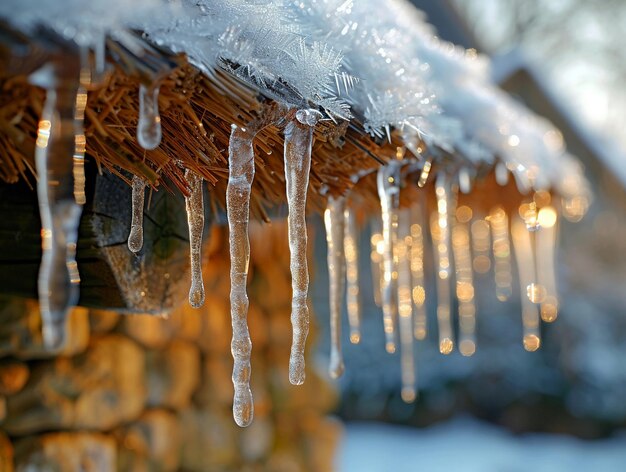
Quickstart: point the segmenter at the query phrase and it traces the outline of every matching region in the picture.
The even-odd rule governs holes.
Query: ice
[[[286,189],[288,208],[288,234],[290,253],[290,266],[292,281],[292,306],[291,317],[293,336],[289,366],[289,378],[291,383],[295,385],[301,385],[305,378],[305,366],[304,353],[309,326],[309,314],[307,304],[309,277],[307,259],[307,229],[305,216],[314,126],[322,114],[315,110],[299,110],[296,114],[296,119],[287,123],[284,132],[284,162]]]
[[[161,141],[162,134],[161,125],[161,121],[159,113],[158,105],[159,85],[148,86],[141,84],[139,88],[139,115],[137,129],[137,140],[142,147],[147,150],[152,150],[158,147]]]
[[[424,230],[425,228],[423,200],[411,206],[411,220],[410,233],[411,237],[410,254],[410,265],[412,277],[412,298],[414,306],[414,337],[418,340],[422,340],[426,338],[427,330],[426,293],[424,275]]]
[[[392,161],[380,168],[377,175],[377,185],[381,208],[383,244],[383,275],[381,287],[383,315],[383,324],[386,340],[385,346],[388,353],[392,353],[396,351],[395,328],[395,318],[397,311],[397,265],[394,259],[394,244],[397,238],[398,224],[398,213],[400,185],[399,178],[401,161]]]
[[[329,374],[331,378],[338,378],[344,373],[344,366],[341,345],[341,318],[345,287],[346,267],[344,253],[344,243],[345,221],[344,213],[345,207],[345,196],[335,197],[330,196],[328,201],[324,216],[327,244],[327,254],[329,275],[330,305],[330,355]]]
[[[509,234],[509,220],[504,208],[497,206],[490,211],[489,220],[493,242],[494,269],[496,290],[497,300],[504,301],[508,300],[512,293],[512,283]]]
[[[346,293],[348,318],[350,329],[350,341],[354,344],[358,344],[361,338],[360,325],[361,309],[359,291],[359,266],[358,268],[359,255],[358,242],[359,236],[355,214],[353,209],[347,206],[344,213],[345,221],[344,246],[346,269],[346,276],[347,288]]]
[[[131,199],[132,205],[131,226],[128,241],[128,249],[135,253],[140,252],[143,246],[143,215],[144,209],[145,181],[141,177],[134,175],[132,179],[132,194]]]
[[[459,350],[463,356],[470,356],[474,354],[476,349],[475,329],[476,323],[476,310],[474,298],[474,289],[472,263],[470,244],[469,218],[471,214],[469,207],[463,206],[457,210],[452,229],[452,242],[456,275],[456,295],[458,303],[459,325]]]
[[[191,285],[189,293],[189,302],[192,307],[197,308],[201,307],[204,303],[205,296],[204,287],[202,276],[202,263],[201,254],[202,238],[204,223],[204,207],[203,200],[202,177],[188,168],[185,173],[185,177],[190,187],[190,195],[185,198],[189,232],[191,275]]]
[[[80,86],[78,61],[70,61],[63,67],[50,63],[30,76],[30,82],[46,89],[46,99],[39,122],[36,143],[35,160],[38,177],[37,190],[42,228],[42,260],[39,273],[38,286],[44,341],[48,348],[59,348],[65,341],[65,322],[68,310],[78,302],[80,278],[75,258],[78,228],[83,207],[75,201],[75,183],[72,177],[74,169],[74,155],[76,151],[76,137],[83,134],[81,119],[76,119],[77,96]]]
[[[525,349],[529,351],[534,351],[538,349],[541,343],[540,336],[540,325],[539,307],[528,298],[525,294],[528,286],[533,283],[535,276],[535,264],[533,252],[533,248],[530,233],[527,229],[525,222],[520,217],[514,217],[511,227],[513,243],[518,270],[521,295],[523,334],[523,344]]]
[[[556,237],[558,222],[558,213],[554,207],[550,206],[544,206],[539,212],[539,220],[542,228],[537,232],[535,241],[536,245],[536,255],[538,282],[545,290],[545,298],[541,301],[540,309],[542,321],[551,322],[555,320],[558,315],[559,303],[556,283],[555,260]]]
[[[253,399],[249,384],[251,371],[250,359],[252,346],[247,323],[247,316],[249,304],[246,287],[250,256],[250,249],[248,231],[251,186],[255,172],[253,142],[254,134],[233,124],[229,144],[229,176],[226,197],[229,231],[230,256],[231,264],[230,272],[231,286],[230,296],[232,329],[231,351],[234,361],[232,379],[234,387],[233,415],[237,424],[242,427],[249,426],[253,418]]]
[[[414,339],[413,332],[413,316],[410,248],[412,244],[410,224],[411,215],[409,207],[399,211],[399,222],[398,238],[396,242],[398,261],[398,309],[401,364],[401,376],[402,382],[401,397],[405,402],[410,403],[416,399],[416,381],[413,348]]]
[[[437,211],[432,217],[431,230],[437,269],[436,285],[437,291],[437,316],[439,336],[439,346],[440,352],[447,355],[453,351],[454,346],[451,313],[452,281],[450,227],[450,212],[454,212],[451,206],[451,185],[448,177],[441,173],[437,178],[436,185]]]

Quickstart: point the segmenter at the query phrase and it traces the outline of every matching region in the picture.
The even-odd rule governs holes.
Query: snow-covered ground
[[[406,471],[443,472],[520,472],[524,471],[543,472],[571,472],[575,471],[614,472],[626,471],[626,430],[622,436],[598,441],[586,441],[566,436],[543,434],[530,434],[518,436],[498,427],[469,418],[463,418],[421,429],[377,423],[348,423],[337,457],[336,468],[339,472],[402,472]]]

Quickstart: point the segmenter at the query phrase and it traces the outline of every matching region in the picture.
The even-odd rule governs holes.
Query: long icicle
[[[456,270],[456,294],[458,302],[459,322],[459,350],[463,356],[470,356],[474,354],[476,349],[475,330],[476,321],[475,314],[474,290],[470,241],[469,222],[472,216],[472,210],[466,206],[461,206],[456,211],[456,216],[453,220],[452,235],[454,262]]]
[[[451,285],[452,271],[451,266],[450,221],[451,191],[449,178],[442,173],[437,177],[436,184],[437,211],[431,224],[431,231],[437,257],[437,277],[436,281],[437,293],[437,316],[439,336],[439,349],[442,354],[450,354],[453,350],[454,346],[451,313]]]
[[[519,276],[521,307],[522,305],[523,342],[524,348],[528,351],[536,351],[540,346],[541,342],[539,328],[539,310],[537,305],[531,301],[527,295],[527,290],[534,280],[535,274],[535,264],[530,234],[524,221],[520,218],[514,216],[511,230],[512,234],[513,244]]]
[[[201,251],[204,222],[204,211],[202,183],[203,178],[188,168],[185,173],[185,177],[190,187],[190,195],[185,198],[189,232],[191,276],[191,284],[189,294],[189,302],[192,307],[199,308],[204,304],[205,296],[204,286],[202,276],[202,268]]]
[[[136,175],[133,175],[131,189],[132,193],[131,200],[132,209],[131,210],[131,226],[127,244],[130,251],[137,253],[143,248],[143,218],[144,208],[145,186],[145,181],[140,177]]]
[[[250,249],[248,231],[251,185],[255,174],[253,143],[253,135],[245,129],[233,125],[229,143],[229,176],[226,197],[229,231],[230,256],[231,264],[230,272],[231,284],[230,296],[232,331],[231,351],[234,361],[232,379],[234,387],[233,415],[237,424],[242,427],[248,426],[253,420],[253,400],[249,382],[251,373],[250,359],[252,346],[247,323],[247,316],[249,304],[246,287],[250,255]]]
[[[46,89],[46,99],[38,126],[35,155],[36,167],[38,176],[37,189],[42,227],[42,260],[39,273],[38,287],[45,345],[50,348],[59,348],[65,342],[65,322],[68,310],[78,302],[80,278],[75,258],[78,228],[83,207],[77,203],[74,195],[73,168],[73,156],[76,150],[76,137],[83,135],[82,120],[76,118],[77,96],[80,84],[80,66],[72,61],[65,64],[48,64],[30,76],[30,82]]]
[[[536,236],[537,270],[540,284],[545,288],[545,298],[541,301],[540,310],[542,320],[546,322],[552,322],[557,318],[559,306],[555,270],[555,251],[558,220],[558,214],[555,208],[551,206],[545,206],[539,212],[538,219],[541,227]]]
[[[397,267],[394,260],[394,242],[397,238],[399,196],[400,188],[399,177],[400,161],[390,161],[387,165],[380,167],[377,176],[377,185],[380,202],[383,228],[383,275],[381,287],[383,315],[383,325],[386,338],[385,347],[388,353],[394,353],[396,349],[395,330],[395,317],[397,313]]]
[[[371,232],[370,243],[371,247],[370,252],[370,257],[372,276],[372,287],[375,306],[382,307],[382,291],[384,273],[383,272],[383,263],[384,243],[379,219],[374,218],[371,222]]]
[[[360,325],[361,311],[359,291],[359,266],[358,268],[359,256],[358,237],[359,237],[354,210],[347,207],[344,213],[345,221],[344,245],[346,268],[346,276],[347,288],[346,293],[348,318],[350,329],[350,342],[357,345],[360,341],[361,336]]]
[[[309,279],[307,256],[306,200],[308,188],[314,127],[322,114],[315,110],[299,110],[296,114],[296,119],[287,123],[284,132],[284,161],[287,201],[288,205],[288,234],[290,253],[290,267],[292,279],[292,305],[291,318],[293,334],[289,366],[289,380],[294,385],[301,385],[305,379],[305,362],[304,355],[309,326],[309,314],[307,304],[307,299]]]
[[[85,171],[84,166],[85,162],[86,142],[83,126],[85,113],[85,109],[87,104],[87,88],[91,82],[91,70],[89,64],[89,52],[87,48],[83,47],[80,51],[81,70],[80,71],[80,85],[77,92],[75,110],[76,131],[75,140],[75,148],[73,156],[73,170],[74,188],[73,192],[76,203],[82,205],[86,203],[85,186]]]
[[[324,216],[327,242],[327,253],[329,276],[330,298],[330,353],[329,374],[331,378],[338,378],[344,373],[344,366],[341,345],[341,316],[343,305],[343,298],[345,286],[346,268],[344,254],[344,241],[345,221],[344,217],[345,197],[341,196],[336,198],[331,196],[328,201]]]
[[[410,209],[406,208],[399,211],[399,229],[396,243],[399,261],[398,268],[398,303],[401,374],[402,381],[401,398],[407,403],[413,402],[416,397],[416,380],[413,347],[414,343],[413,328],[413,309],[411,293],[412,283],[410,249],[412,245],[411,236],[411,218]]]
[[[506,301],[511,296],[512,292],[511,255],[509,236],[509,219],[505,210],[500,206],[496,206],[491,210],[488,218],[493,238],[494,273],[496,289],[496,296],[499,301]]]
[[[421,202],[411,206],[411,218],[410,233],[411,237],[410,256],[410,264],[412,279],[412,298],[414,306],[414,337],[418,340],[426,339],[427,331],[426,295],[424,275],[424,212]]]

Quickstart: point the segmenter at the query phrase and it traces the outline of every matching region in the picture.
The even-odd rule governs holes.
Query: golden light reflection
[[[358,244],[358,230],[354,213],[352,209],[346,208],[344,212],[345,225],[344,226],[344,252],[346,264],[346,297],[348,317],[350,332],[350,342],[357,345],[361,339],[360,326],[361,310],[359,292]]]
[[[396,244],[399,261],[398,270],[398,308],[401,363],[402,397],[405,402],[410,402],[414,400],[416,395],[416,385],[413,349],[413,310],[411,292],[412,282],[411,263],[409,251],[412,245],[411,230],[411,214],[409,208],[399,210],[399,229]]]
[[[485,274],[489,272],[491,268],[491,260],[490,256],[491,240],[489,223],[483,219],[478,219],[471,224],[471,236],[473,259],[472,265],[475,272],[479,274]]]
[[[488,219],[493,237],[493,241],[492,245],[494,260],[494,273],[496,289],[496,296],[499,301],[506,301],[511,296],[512,292],[511,255],[509,236],[509,224],[508,217],[505,211],[502,207],[498,206],[491,209]]]
[[[436,286],[437,290],[437,316],[441,354],[450,354],[454,347],[451,314],[451,269],[450,265],[451,249],[451,240],[449,228],[449,209],[452,198],[450,186],[445,176],[439,175],[436,184],[437,212],[432,215],[431,222],[431,233],[436,256],[437,272]]]
[[[456,294],[458,302],[459,324],[459,348],[462,355],[472,355],[475,351],[475,311],[472,260],[470,246],[470,233],[467,219],[460,221],[458,217],[459,211],[457,209],[457,217],[452,229],[452,243],[454,258],[454,262],[456,269]],[[461,212],[462,217],[472,213],[470,208],[469,212],[465,210]]]
[[[535,263],[530,234],[525,223],[521,218],[514,217],[511,228],[513,244],[518,270],[521,295],[522,320],[523,330],[523,344],[525,349],[529,351],[533,351],[539,348],[540,344],[539,323],[539,307],[526,296],[526,291],[528,286],[533,283],[535,275]]]
[[[424,224],[424,213],[422,208],[418,205],[413,205],[410,210],[411,216],[410,237],[411,235],[410,258],[411,262],[410,264],[412,279],[412,298],[414,306],[414,337],[418,340],[422,340],[426,338],[427,330],[426,295],[424,277],[424,236],[423,232]]]

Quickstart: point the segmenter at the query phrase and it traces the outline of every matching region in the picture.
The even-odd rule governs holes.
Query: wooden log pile
[[[255,401],[255,418],[251,428],[238,428],[232,418],[232,395],[231,372],[228,261],[227,235],[223,229],[214,229],[205,249],[205,283],[208,296],[204,307],[197,310],[185,305],[173,311],[167,319],[146,315],[122,316],[111,311],[77,308],[70,314],[68,342],[57,352],[45,351],[42,342],[37,302],[14,298],[0,298],[0,472],[36,470],[135,471],[209,471],[214,470],[331,471],[333,454],[340,429],[336,422],[324,416],[336,402],[335,392],[311,369],[303,386],[290,386],[287,371],[291,339],[289,254],[284,223],[276,222],[271,225],[254,225],[251,233],[252,255],[250,275],[250,328],[253,344],[252,385]]]

